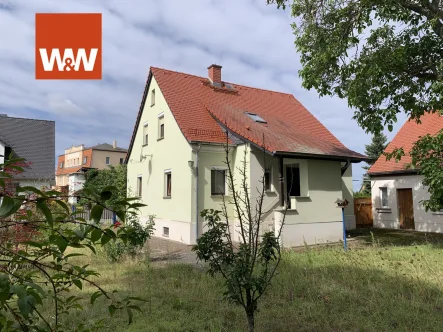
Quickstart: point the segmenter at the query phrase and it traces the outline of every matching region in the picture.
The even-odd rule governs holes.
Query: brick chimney
[[[214,64],[212,64],[212,65],[208,67],[208,76],[212,83],[221,83],[221,72],[222,66]]]
[[[117,143],[115,139],[113,142],[113,148],[115,149],[117,147]]]

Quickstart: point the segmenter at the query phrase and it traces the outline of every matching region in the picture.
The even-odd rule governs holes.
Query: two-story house
[[[211,65],[208,69],[208,78],[151,67],[136,121],[127,157],[128,177],[128,188],[148,206],[141,208],[142,219],[146,220],[149,214],[155,215],[155,235],[191,244],[205,231],[204,223],[199,214],[201,210],[212,208],[220,210],[224,198],[229,200],[230,195],[226,181],[225,146],[227,142],[226,130],[229,134],[230,160],[238,182],[240,175],[238,169],[246,155],[246,176],[250,189],[250,201],[255,202],[260,181],[265,173],[265,195],[263,207],[265,211],[265,230],[278,230],[286,205],[290,206],[282,233],[282,244],[287,247],[301,244],[340,240],[342,236],[343,219],[341,209],[337,207],[336,200],[346,198],[350,203],[345,211],[347,226],[352,228],[355,223],[352,193],[352,164],[367,160],[366,156],[348,149],[290,94],[276,92],[244,86],[223,81],[221,66]],[[236,223],[232,205],[227,205],[232,231],[235,235]],[[267,160],[266,165],[263,156],[263,139]]]
[[[106,143],[100,144],[90,147],[84,147],[84,145],[76,146],[66,149],[64,154],[59,156],[56,173],[56,183],[57,189],[71,196],[76,192],[82,189],[85,181],[85,172],[90,169],[104,169],[112,165],[123,164],[128,150],[118,147],[115,140],[112,145]],[[75,203],[75,198],[70,196],[69,201],[71,203]]]

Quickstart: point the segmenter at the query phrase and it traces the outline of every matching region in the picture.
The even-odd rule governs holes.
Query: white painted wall
[[[3,144],[0,140],[0,164],[3,164],[4,162],[5,147],[4,142]]]
[[[45,188],[49,190],[52,186],[53,185],[53,181],[49,180],[16,180],[19,181],[19,184],[21,187],[30,186],[34,187],[38,189],[42,189]]]
[[[133,146],[127,167],[128,194],[133,197],[137,195],[137,177],[141,175],[143,183],[141,201],[148,206],[140,208],[142,221],[147,221],[149,215],[156,215],[154,236],[163,237],[163,227],[169,227],[169,239],[189,244],[192,240],[190,235],[194,233],[191,225],[193,221],[195,226],[195,219],[192,213],[193,205],[193,190],[194,175],[187,162],[194,159],[192,149],[180,129],[154,77],[152,79],[148,94],[139,125],[137,129]],[[165,170],[171,170],[172,176],[171,197],[166,199],[164,193],[165,183]],[[164,117],[165,134],[163,139],[159,139],[158,115],[162,113]],[[143,132],[144,124],[148,124],[148,144],[144,145]],[[155,88],[155,105],[151,106],[151,93]]]
[[[371,181],[372,195],[373,219],[373,223],[374,227],[400,229],[398,213],[397,189],[401,189],[412,188],[414,213],[415,230],[429,232],[443,232],[443,212],[426,212],[420,201],[424,200],[429,198],[429,193],[422,183],[422,176],[418,175],[401,175],[397,176],[393,175],[388,177],[372,177]],[[389,209],[381,209],[380,194],[380,187],[387,187]]]
[[[77,191],[82,189],[84,185],[85,179],[85,175],[81,173],[74,173],[69,175],[68,181],[69,189],[69,196],[68,202],[71,204],[76,204],[76,198],[72,197]]]

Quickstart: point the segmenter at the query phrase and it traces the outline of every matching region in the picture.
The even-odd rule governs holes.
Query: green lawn
[[[349,243],[350,249],[347,253],[339,246],[327,246],[294,251],[286,253],[277,277],[260,305],[256,325],[259,331],[443,331],[443,237],[409,232],[374,231],[374,240],[368,230],[352,232]],[[245,331],[246,325],[243,312],[237,307],[223,301],[221,280],[212,278],[197,268],[189,265],[147,263],[149,260],[127,261],[117,264],[109,264],[102,255],[84,258],[86,263],[96,266],[101,273],[99,283],[109,290],[115,289],[145,298],[150,301],[143,306],[144,313],[134,315],[134,323],[128,326],[123,314],[113,319],[107,319],[108,330],[117,331]],[[70,316],[69,320],[84,321],[92,317],[107,317],[107,308],[99,304],[92,309]]]

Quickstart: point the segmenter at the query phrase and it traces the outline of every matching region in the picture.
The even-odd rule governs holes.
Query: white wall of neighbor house
[[[405,189],[412,188],[414,216],[415,230],[429,232],[443,232],[443,212],[426,212],[424,207],[420,202],[429,198],[429,194],[426,187],[422,183],[423,177],[420,175],[392,175],[394,176],[376,177],[372,177],[371,182],[373,217],[373,227],[399,229],[400,225],[398,212],[397,189]],[[380,188],[387,188],[388,206],[383,207],[381,201]]]
[[[284,247],[300,246],[305,243],[310,244],[315,244],[329,242],[335,242],[342,239],[342,214],[341,209],[337,207],[336,200],[343,197],[343,193],[341,171],[341,163],[337,161],[309,160],[284,159],[284,165],[295,163],[300,164],[300,175],[307,174],[307,177],[302,179],[301,192],[303,196],[292,198],[291,209],[287,213],[281,240]],[[274,215],[276,232],[280,227],[280,223],[283,216],[282,209],[276,209]]]
[[[3,164],[5,159],[5,146],[0,140],[0,164]]]
[[[37,180],[18,180],[21,187],[30,186],[34,187],[41,190],[42,189],[51,189],[55,181],[49,180],[35,179]]]
[[[77,202],[77,198],[73,196],[75,193],[83,188],[85,180],[85,175],[82,173],[73,173],[69,175],[68,179],[69,191],[69,195],[68,202],[71,204],[76,204]]]
[[[187,161],[193,160],[192,149],[179,128],[154,77],[152,78],[139,126],[137,130],[131,154],[128,159],[128,194],[133,197],[138,195],[138,178],[141,177],[142,190],[140,200],[148,206],[140,208],[142,221],[147,221],[149,215],[156,215],[154,236],[163,237],[190,244],[193,231],[191,225],[193,220],[192,209],[192,191],[193,173]],[[166,196],[166,172],[171,172],[171,197]],[[164,138],[160,138],[160,131],[159,122],[161,118],[164,125]],[[153,89],[155,92],[155,100],[152,106],[151,98]],[[145,138],[146,131],[148,135],[148,140],[146,145]]]

